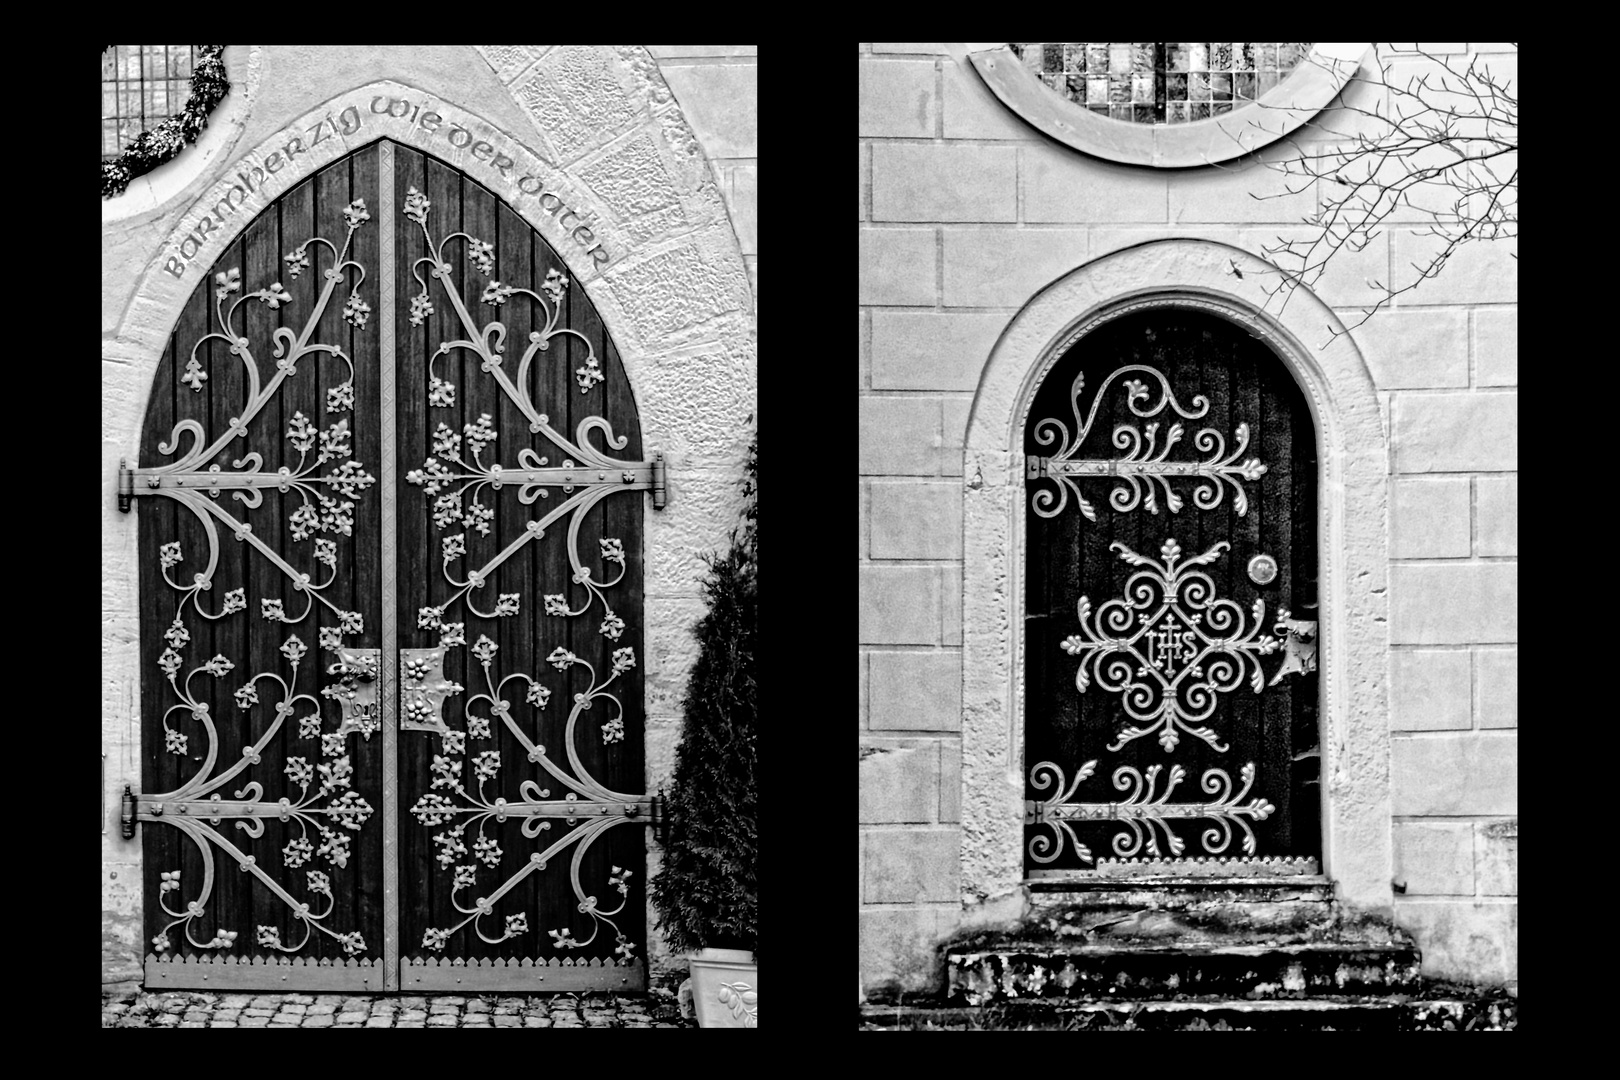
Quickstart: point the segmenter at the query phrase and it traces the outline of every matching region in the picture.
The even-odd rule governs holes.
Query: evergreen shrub
[[[662,868],[651,883],[651,896],[671,952],[693,952],[703,948],[757,949],[757,789],[756,780],[757,686],[756,681],[757,429],[749,448],[742,485],[745,501],[741,523],[732,533],[728,552],[706,557],[708,569],[702,588],[708,610],[694,629],[701,647],[683,698],[683,725],[671,788],[664,792],[666,825]]]

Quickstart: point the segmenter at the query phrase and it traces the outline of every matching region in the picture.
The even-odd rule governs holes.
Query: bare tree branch
[[[1285,177],[1281,190],[1252,196],[1262,201],[1316,192],[1318,208],[1302,221],[1311,228],[1307,238],[1283,238],[1261,248],[1278,268],[1269,293],[1284,306],[1296,286],[1314,286],[1340,253],[1363,251],[1389,224],[1416,221],[1427,226],[1415,236],[1434,238],[1421,257],[1401,270],[1402,283],[1368,280],[1377,297],[1342,334],[1439,274],[1456,251],[1466,244],[1516,238],[1517,100],[1511,81],[1492,74],[1474,55],[1462,63],[1415,47],[1412,52],[1382,53],[1350,79],[1323,121],[1302,129],[1282,142],[1288,153],[1262,152],[1261,164]],[[1390,76],[1396,59],[1423,59],[1439,68],[1401,83]],[[1254,108],[1285,112],[1287,104],[1257,104]]]

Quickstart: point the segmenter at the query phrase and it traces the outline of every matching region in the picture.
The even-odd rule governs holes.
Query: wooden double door
[[[1066,345],[1031,402],[1026,431],[1025,680],[1025,868],[1031,881],[1297,875],[1319,872],[1316,438],[1302,391],[1268,344],[1218,313],[1195,306],[1137,305],[1137,309],[1100,322]]]
[[[654,815],[643,774],[642,518],[662,462],[643,452],[632,394],[613,343],[584,292],[546,241],[511,209],[457,170],[413,149],[384,140],[318,171],[255,218],[196,287],[157,371],[138,460],[121,473],[121,502],[138,506],[144,770],[131,812],[143,840],[148,986],[401,990],[641,988],[645,985],[645,827]]]

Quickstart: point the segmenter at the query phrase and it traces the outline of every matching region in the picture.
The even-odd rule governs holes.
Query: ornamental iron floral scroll
[[[1126,455],[1116,459],[1079,458],[1078,453],[1093,429],[1099,407],[1110,387],[1123,375],[1138,371],[1157,381],[1161,396],[1156,405],[1146,405],[1151,396],[1147,383],[1129,378],[1121,384],[1127,392],[1126,404],[1137,417],[1152,418],[1168,407],[1184,419],[1199,419],[1207,414],[1210,402],[1202,394],[1193,397],[1190,411],[1177,402],[1164,374],[1146,365],[1128,365],[1112,372],[1099,389],[1084,420],[1080,414],[1080,400],[1084,386],[1084,371],[1075,377],[1071,393],[1075,427],[1072,439],[1067,425],[1057,418],[1042,419],[1034,427],[1034,440],[1043,447],[1058,443],[1056,455],[1027,457],[1026,478],[1056,480],[1056,495],[1049,488],[1034,492],[1031,505],[1036,514],[1050,518],[1062,513],[1072,491],[1085,518],[1096,521],[1095,509],[1079,490],[1078,478],[1111,475],[1119,480],[1109,499],[1114,510],[1125,513],[1141,505],[1158,514],[1157,487],[1163,490],[1165,504],[1173,514],[1183,507],[1182,497],[1171,487],[1169,476],[1192,476],[1202,478],[1192,497],[1198,509],[1211,510],[1222,502],[1226,483],[1234,492],[1234,508],[1239,516],[1247,513],[1247,495],[1239,479],[1257,480],[1268,468],[1255,457],[1237,463],[1249,444],[1249,424],[1240,422],[1235,432],[1235,449],[1228,455],[1224,436],[1210,428],[1200,428],[1193,439],[1196,449],[1209,455],[1204,461],[1168,461],[1168,456],[1185,431],[1179,420],[1171,423],[1161,448],[1157,444],[1160,423],[1116,425],[1112,443]]]
[[[494,511],[479,499],[485,488],[498,492],[506,484],[519,485],[519,503],[532,505],[558,489],[564,497],[488,561],[458,580],[450,566],[467,552],[465,531],[441,537],[444,577],[457,590],[448,601],[419,611],[418,627],[437,629],[450,606],[465,597],[469,611],[484,618],[518,615],[521,597],[515,593],[500,594],[491,612],[474,607],[470,594],[484,586],[496,569],[533,540],[544,538],[548,527],[569,513],[568,550],[574,582],[587,590],[582,607],[574,610],[563,593],[544,596],[545,612],[551,616],[578,616],[600,598],[604,611],[600,632],[616,641],[625,626],[608,605],[604,590],[623,580],[626,558],[619,538],[602,538],[600,560],[619,564],[620,572],[609,581],[597,581],[578,553],[578,533],[585,514],[613,491],[655,488],[654,508],[663,506],[653,478],[659,461],[633,462],[611,457],[589,444],[590,432],[600,432],[608,448],[622,449],[629,440],[614,434],[608,420],[594,415],[579,422],[573,441],[554,428],[532,400],[528,371],[537,356],[566,335],[585,342],[587,360],[574,374],[584,394],[605,378],[590,341],[576,330],[558,327],[568,278],[552,268],[540,286],[541,293],[489,279],[482,296],[483,303],[499,308],[514,296],[526,297],[543,311],[544,327],[529,334],[527,346],[512,376],[502,366],[507,327],[496,318],[480,328],[455,289],[444,287],[452,268],[444,253],[451,240],[463,239],[467,261],[485,276],[494,271],[494,245],[458,231],[435,243],[427,226],[432,203],[412,186],[401,212],[421,228],[430,254],[415,261],[411,270],[422,290],[411,302],[411,321],[417,325],[436,310],[423,269],[439,284],[467,337],[441,343],[429,362],[429,405],[440,409],[455,405],[457,388],[434,372],[437,360],[455,350],[471,351],[529,423],[530,433],[541,434],[564,450],[564,458],[556,467],[530,447],[518,450],[516,468],[484,463],[482,454],[499,436],[487,412],[458,432],[441,422],[432,438],[435,456],[405,478],[434,497],[433,522],[442,531],[457,524],[487,536],[493,527]]]
[[[546,709],[552,693],[538,679],[520,672],[496,679],[492,669],[499,647],[486,636],[480,636],[469,651],[482,667],[485,689],[467,699],[463,708],[465,730],[441,728],[441,753],[432,756],[433,790],[421,796],[411,811],[425,827],[452,826],[433,836],[439,866],[454,869],[451,902],[464,917],[453,925],[425,930],[422,946],[440,952],[455,932],[470,922],[480,939],[492,945],[529,931],[525,913],[507,914],[499,936],[487,935],[480,920],[493,913],[496,903],[532,873],[544,871],[551,859],[572,845],[571,882],[581,912],[592,917],[591,935],[581,940],[566,926],[547,930],[555,950],[590,946],[604,924],[616,937],[615,963],[632,963],[634,943],[613,920],[627,905],[632,872],[613,866],[607,884],[622,896],[618,906],[603,908],[581,883],[580,868],[586,850],[607,830],[641,817],[647,808],[645,796],[611,790],[590,776],[575,747],[576,725],[597,704],[610,704],[615,714],[598,729],[603,743],[620,742],[624,733],[622,704],[606,687],[636,664],[633,650],[627,647],[613,652],[611,673],[598,684],[594,667],[565,648],[556,647],[546,660],[560,671],[579,664],[591,673],[591,688],[575,695],[564,733],[565,770],[512,714],[513,701],[503,696],[509,682],[523,680],[525,702],[539,711]],[[521,834],[531,838],[551,829],[553,819],[563,819],[568,830],[493,890],[469,902],[458,895],[476,885],[477,866],[457,861],[468,854],[467,829],[477,826],[470,857],[492,868],[499,866],[503,852],[496,840],[484,834],[488,821],[505,822],[510,817],[522,817]],[[470,758],[476,795],[467,788],[468,741],[492,741],[497,720],[515,737],[529,758],[569,790],[562,800],[552,800],[550,790],[529,779],[520,785],[520,801],[485,794],[503,766],[497,749],[482,750]],[[405,676],[426,679],[431,674],[425,663],[419,673]],[[481,702],[490,708],[487,716],[472,711]]]
[[[186,942],[198,949],[231,949],[241,931],[221,928],[199,941],[192,926],[204,917],[214,884],[213,845],[282,901],[305,930],[296,944],[282,943],[279,926],[256,925],[256,944],[285,953],[300,951],[316,930],[336,940],[350,956],[365,952],[368,946],[359,932],[340,933],[323,924],[336,904],[327,870],[306,870],[304,897],[297,897],[259,866],[257,856],[248,854],[220,832],[226,819],[253,840],[263,835],[265,819],[296,822],[300,833],[281,850],[282,867],[292,871],[319,857],[336,870],[348,866],[351,832],[359,831],[374,810],[351,786],[353,772],[344,731],[323,732],[324,717],[317,697],[295,691],[299,666],[308,649],[295,634],[280,647],[292,675],[259,672],[235,691],[237,706],[252,715],[255,707],[271,704],[257,697],[261,682],[278,690],[273,719],[255,741],[242,750],[242,759],[216,773],[220,740],[208,702],[192,690],[192,680],[203,673],[220,680],[235,666],[222,654],[193,667],[183,680],[178,676],[184,662],[173,644],[158,663],[178,700],[162,716],[167,752],[184,758],[190,737],[169,724],[175,714],[201,727],[209,746],[195,775],[170,792],[140,796],[138,818],[148,822],[167,822],[191,840],[202,854],[203,880],[197,895],[176,911],[167,896],[182,889],[180,869],[160,871],[159,903],[170,920],[151,940],[152,949],[160,955],[172,947],[169,931],[183,925]],[[319,765],[304,756],[288,756],[284,769],[289,787],[299,788],[298,798],[264,799],[262,783],[252,780],[224,801],[218,791],[261,760],[261,752],[302,704],[312,710],[298,717],[298,738],[318,743]],[[318,848],[310,836],[311,826],[320,835]]]
[[[583,395],[605,379],[591,342],[576,330],[558,327],[569,279],[553,268],[535,291],[489,278],[480,299],[497,310],[516,296],[538,306],[543,317],[510,377],[504,364],[506,326],[497,319],[479,327],[456,289],[450,287],[446,246],[460,238],[468,264],[486,277],[495,270],[495,245],[459,231],[436,243],[427,227],[432,203],[412,186],[401,212],[422,229],[429,253],[411,267],[422,291],[411,300],[411,321],[418,326],[437,309],[429,281],[436,280],[466,336],[441,343],[429,360],[429,408],[453,408],[459,388],[437,374],[437,360],[456,350],[471,352],[529,423],[529,432],[560,446],[564,458],[556,465],[530,447],[518,449],[516,468],[485,461],[499,435],[488,412],[458,431],[441,422],[433,434],[432,457],[405,478],[434,500],[431,515],[441,534],[442,573],[454,591],[447,601],[419,610],[417,627],[441,632],[439,648],[402,652],[402,728],[438,733],[441,752],[432,756],[433,781],[411,810],[425,828],[450,827],[432,836],[439,867],[453,871],[450,900],[460,919],[424,931],[422,948],[443,953],[453,935],[467,925],[488,945],[519,937],[531,931],[525,912],[508,913],[486,928],[501,899],[571,846],[570,880],[579,911],[591,917],[590,935],[578,939],[567,924],[546,929],[554,950],[584,949],[606,928],[615,938],[613,965],[633,964],[635,944],[614,920],[628,905],[632,871],[612,866],[606,885],[621,895],[618,905],[605,908],[580,879],[583,856],[602,834],[615,826],[648,819],[652,802],[645,794],[614,791],[592,777],[576,749],[576,730],[587,711],[612,709],[595,731],[605,746],[624,740],[624,709],[608,686],[637,663],[633,647],[613,649],[611,672],[599,680],[595,666],[560,645],[546,659],[559,672],[580,665],[590,674],[589,688],[574,696],[562,738],[566,769],[533,734],[553,692],[537,678],[523,673],[495,675],[496,642],[480,634],[468,650],[482,669],[484,688],[462,702],[463,729],[451,729],[441,709],[445,698],[464,690],[442,676],[446,650],[467,645],[465,622],[445,622],[449,608],[464,598],[469,614],[484,619],[517,616],[523,599],[518,593],[501,593],[487,612],[473,603],[472,593],[487,584],[498,567],[568,514],[567,550],[574,583],[585,591],[577,608],[563,592],[543,596],[543,614],[554,619],[583,616],[600,600],[602,613],[597,632],[616,644],[627,628],[605,591],[623,582],[628,567],[622,538],[599,538],[599,561],[620,567],[616,574],[596,576],[578,554],[579,531],[586,514],[613,492],[653,489],[655,510],[662,505],[658,461],[636,462],[613,458],[591,446],[590,433],[599,431],[609,449],[621,449],[629,443],[600,415],[585,418],[570,441],[531,400],[529,366],[567,334],[586,345],[586,361],[572,373]],[[520,504],[528,507],[557,493],[563,496],[483,565],[457,576],[452,567],[468,554],[468,530],[488,537],[494,526],[494,511],[480,496],[515,484]],[[468,742],[492,741],[497,720],[511,733],[528,757],[568,791],[560,800],[534,780],[522,781],[516,801],[492,794],[503,765],[498,748],[469,753]],[[478,862],[493,870],[500,865],[503,851],[485,826],[521,817],[521,835],[534,839],[560,819],[567,830],[492,889],[477,886]],[[523,702],[534,710],[532,723],[519,722],[507,686],[523,687]]]
[[[1109,544],[1127,564],[1144,568],[1131,575],[1124,587],[1125,599],[1108,600],[1097,609],[1093,624],[1090,598],[1082,596],[1076,605],[1081,631],[1060,643],[1065,652],[1080,657],[1075,686],[1084,694],[1094,677],[1101,688],[1121,693],[1126,714],[1143,726],[1127,726],[1107,749],[1117,751],[1132,740],[1157,730],[1162,748],[1172,752],[1179,741],[1178,729],[1200,739],[1220,753],[1229,749],[1209,727],[1191,727],[1212,715],[1221,695],[1237,688],[1252,668],[1250,685],[1257,694],[1265,684],[1258,657],[1276,651],[1279,640],[1259,633],[1264,620],[1264,601],[1255,600],[1252,611],[1254,625],[1246,631],[1243,610],[1230,599],[1217,599],[1212,578],[1196,567],[1213,563],[1231,544],[1221,540],[1204,553],[1181,562],[1181,549],[1172,537],[1162,545],[1159,559],[1137,554],[1120,541]]]
[[[242,363],[247,379],[247,405],[211,443],[199,420],[180,420],[158,450],[168,456],[178,451],[182,433],[191,436],[190,450],[168,465],[121,470],[120,509],[127,511],[129,494],[164,495],[192,512],[204,526],[209,546],[208,563],[185,584],[169,574],[185,557],[179,542],[166,543],[161,550],[162,577],[182,595],[174,624],[183,633],[180,617],[188,603],[202,617],[214,621],[247,607],[245,589],[227,590],[218,613],[203,607],[200,594],[210,591],[219,556],[219,523],[278,568],[305,597],[304,609],[289,616],[284,598],[261,598],[262,618],[293,625],[304,621],[317,601],[338,616],[338,634],[359,634],[363,628],[360,614],[338,608],[323,593],[338,578],[336,542],[318,533],[353,535],[355,500],[376,481],[352,456],[349,420],[340,418],[321,431],[299,410],[287,424],[286,437],[299,456],[298,466],[265,471],[263,455],[253,450],[232,461],[232,472],[215,464],[202,468],[235,439],[246,439],[251,421],[272,401],[286,379],[296,376],[302,357],[326,355],[342,360],[349,377],[327,391],[326,412],[336,414],[354,409],[354,363],[340,346],[310,342],[321,318],[350,269],[359,272],[344,309],[344,319],[357,329],[364,328],[367,307],[358,295],[366,270],[347,256],[355,233],[369,217],[364,200],[356,199],[343,210],[348,231],[341,249],[322,236],[311,238],[286,257],[291,278],[310,266],[310,249],[323,245],[333,253],[333,265],[323,272],[325,283],[301,331],[281,326],[272,332],[275,373],[261,386],[261,372],[249,339],[236,331],[234,321],[240,305],[255,299],[274,309],[292,301],[279,282],[240,297],[226,311],[225,300],[243,289],[237,268],[215,274],[215,315],[220,329],[196,341],[180,381],[199,394],[208,377],[196,353],[205,341],[221,340]],[[221,507],[220,492],[228,490],[247,510],[261,506],[265,488],[298,493],[302,503],[288,518],[292,539],[299,543],[313,540],[313,559],[328,569],[324,581],[316,582],[253,532],[252,526]],[[333,460],[343,463],[321,476],[315,471]]]
[[[1231,778],[1225,770],[1214,767],[1205,771],[1201,788],[1214,799],[1206,803],[1169,803],[1169,797],[1187,774],[1181,765],[1172,765],[1164,789],[1155,794],[1162,765],[1149,766],[1144,772],[1125,765],[1113,771],[1114,788],[1129,795],[1122,802],[1078,803],[1068,801],[1081,783],[1092,775],[1098,762],[1090,759],[1081,766],[1073,782],[1064,788],[1064,771],[1054,763],[1043,761],[1030,770],[1030,785],[1036,790],[1062,792],[1054,801],[1026,801],[1025,825],[1045,825],[1052,834],[1037,833],[1029,839],[1028,854],[1037,863],[1051,863],[1062,853],[1065,835],[1083,863],[1094,862],[1089,848],[1078,840],[1069,822],[1116,820],[1126,826],[1112,838],[1113,853],[1125,859],[1145,849],[1150,856],[1161,856],[1158,829],[1163,834],[1166,852],[1173,857],[1182,855],[1186,843],[1170,828],[1169,821],[1180,819],[1209,819],[1215,823],[1200,836],[1205,850],[1212,855],[1225,851],[1232,841],[1234,823],[1243,831],[1243,853],[1253,856],[1257,843],[1249,821],[1264,821],[1275,809],[1265,798],[1247,798],[1255,780],[1255,764],[1247,762],[1240,771],[1243,787],[1234,797]]]
[[[280,327],[272,332],[275,372],[264,384],[252,344],[234,325],[240,305],[256,299],[274,310],[293,301],[279,281],[225,304],[243,288],[239,269],[223,270],[214,276],[214,314],[219,328],[196,341],[179,382],[199,394],[209,377],[196,353],[205,341],[222,340],[243,365],[247,383],[247,405],[211,443],[198,420],[179,421],[158,452],[173,456],[184,433],[191,438],[189,450],[166,466],[121,470],[121,509],[128,511],[128,495],[165,495],[190,511],[202,524],[210,547],[206,566],[185,583],[170,572],[186,558],[178,540],[159,546],[162,579],[181,595],[157,664],[179,700],[161,715],[166,752],[184,758],[192,736],[170,724],[176,714],[200,726],[209,744],[197,773],[172,791],[138,797],[137,819],[167,822],[191,840],[202,854],[203,880],[198,894],[177,911],[166,897],[181,890],[181,869],[160,871],[160,906],[171,919],[150,942],[158,955],[173,947],[168,932],[183,925],[186,942],[199,949],[231,949],[241,930],[221,928],[200,941],[192,926],[203,917],[214,885],[213,845],[278,897],[305,929],[297,944],[285,944],[277,926],[256,925],[254,939],[259,946],[285,953],[300,951],[315,930],[334,938],[351,957],[368,949],[360,932],[340,933],[323,924],[336,904],[327,870],[307,870],[304,898],[296,897],[219,830],[228,818],[250,838],[262,837],[266,818],[298,823],[300,833],[281,850],[282,867],[292,871],[319,857],[336,870],[348,866],[351,839],[374,810],[351,786],[353,770],[346,748],[348,733],[359,730],[368,740],[377,723],[370,713],[354,711],[356,678],[376,677],[374,650],[350,650],[341,639],[364,629],[361,614],[341,609],[322,593],[338,578],[337,543],[319,533],[353,535],[355,501],[375,480],[352,457],[351,432],[346,418],[320,430],[300,411],[294,411],[285,435],[299,456],[298,466],[265,471],[261,453],[252,450],[232,461],[232,472],[202,465],[248,434],[251,421],[268,405],[305,356],[329,355],[342,361],[349,377],[327,391],[326,412],[347,413],[354,407],[354,364],[341,347],[310,341],[336,290],[356,270],[342,317],[358,330],[364,327],[369,306],[359,297],[366,270],[347,256],[355,233],[370,216],[359,198],[343,209],[347,232],[341,248],[322,236],[309,239],[287,256],[290,278],[311,267],[310,251],[323,245],[333,253],[322,290],[301,331]],[[235,763],[215,774],[221,739],[208,703],[191,689],[199,673],[222,679],[235,665],[221,653],[180,675],[191,634],[183,617],[187,606],[206,620],[220,620],[249,608],[244,587],[226,591],[218,612],[204,608],[200,595],[211,590],[219,560],[219,523],[281,571],[306,598],[302,612],[289,616],[284,598],[261,597],[259,616],[270,622],[302,624],[318,601],[333,612],[339,625],[319,629],[319,647],[334,656],[331,671],[342,680],[321,693],[344,704],[345,719],[328,733],[318,698],[294,689],[308,645],[293,634],[280,647],[292,676],[260,671],[233,692],[236,706],[251,718],[271,702],[259,697],[261,683],[279,691],[272,721]],[[302,497],[287,523],[294,543],[312,542],[312,559],[329,570],[322,582],[294,566],[219,501],[227,490],[248,510],[260,506],[269,487]],[[295,755],[285,762],[286,781],[301,794],[265,801],[261,781],[249,781],[225,801],[219,791],[254,764],[302,702],[313,710],[297,718],[299,739],[316,741],[321,764]],[[343,463],[319,476],[316,470],[335,460]]]

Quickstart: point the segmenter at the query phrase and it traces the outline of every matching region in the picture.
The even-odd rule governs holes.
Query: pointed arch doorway
[[[143,777],[129,816],[142,828],[149,987],[391,990],[635,989],[645,986],[644,834],[655,804],[643,791],[641,642],[644,492],[662,505],[662,461],[641,446],[635,400],[610,334],[557,253],[524,219],[473,180],[424,152],[382,139],[324,167],[258,214],[195,288],[158,367],[137,461],[120,473],[120,507],[139,510]]]

